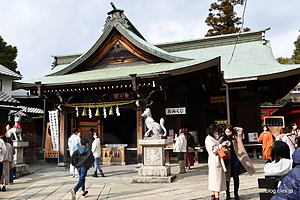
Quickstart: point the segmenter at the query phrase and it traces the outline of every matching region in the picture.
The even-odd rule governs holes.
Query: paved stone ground
[[[137,171],[135,165],[117,166],[102,166],[104,172],[106,177],[92,178],[93,170],[89,170],[86,182],[86,187],[89,192],[86,198],[91,200],[104,199],[114,200],[115,199],[122,199],[139,200],[137,199],[150,200],[162,199],[171,200],[196,200],[201,199],[206,200],[210,199],[210,192],[207,188],[208,176],[207,163],[197,164],[185,174],[178,174],[178,165],[174,164],[170,165],[172,174],[178,175],[172,183],[151,184],[143,183],[131,183],[132,177],[137,175]],[[7,186],[7,192],[0,192],[0,199],[27,200],[40,200],[44,199],[49,200],[67,200],[71,199],[70,192],[77,182],[79,178],[70,178],[68,169],[58,168],[56,164],[34,164],[30,166],[30,171],[35,173],[15,180],[14,184]],[[263,172],[264,160],[252,160],[257,172],[252,176],[245,174],[240,175],[240,199],[251,200],[259,200],[257,181],[257,177],[264,177]],[[80,194],[81,190],[77,194],[77,199],[83,199]],[[225,199],[225,192],[221,192],[221,199]],[[231,191],[233,191],[233,185],[231,182]]]

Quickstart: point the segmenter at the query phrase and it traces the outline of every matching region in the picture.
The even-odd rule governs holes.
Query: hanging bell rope
[[[136,102],[136,100],[132,100],[130,101],[126,101],[112,102],[96,103],[87,103],[83,104],[85,103],[79,104],[63,104],[64,106],[69,107],[87,108],[102,108],[115,106],[119,105],[118,106],[129,104]]]

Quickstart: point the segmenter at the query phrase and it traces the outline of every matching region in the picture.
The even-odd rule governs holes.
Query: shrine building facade
[[[273,56],[269,41],[265,39],[266,29],[238,34],[233,34],[157,44],[150,44],[124,14],[123,10],[113,8],[105,21],[103,32],[91,48],[84,53],[53,56],[53,63],[50,71],[44,77],[32,79],[15,81],[19,87],[30,91],[30,95],[36,95],[43,99],[49,104],[53,104],[53,110],[59,110],[59,160],[64,163],[68,162],[67,140],[71,133],[71,128],[77,127],[81,133],[81,138],[87,136],[91,127],[100,133],[101,144],[111,148],[115,144],[125,144],[122,153],[122,162],[141,162],[142,149],[138,143],[146,129],[141,115],[145,108],[150,108],[155,121],[164,118],[168,135],[174,135],[181,126],[195,132],[198,145],[203,146],[206,135],[205,130],[211,123],[225,124],[230,123],[234,125],[243,127],[245,132],[245,143],[247,143],[247,132],[261,132],[260,103],[268,101],[273,102],[287,93],[299,82],[300,74],[300,65],[280,65]],[[109,151],[108,154],[116,154],[116,160],[120,153]],[[134,153],[126,156],[126,148]]]

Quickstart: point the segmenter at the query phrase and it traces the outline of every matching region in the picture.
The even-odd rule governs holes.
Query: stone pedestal
[[[166,166],[165,165],[165,161],[164,146],[169,142],[165,139],[149,139],[147,140],[139,140],[139,144],[143,147],[143,165],[138,171],[138,176],[133,177],[132,182],[135,183],[171,183],[172,181],[176,176],[177,175],[171,175],[171,171],[170,167]]]
[[[29,146],[29,142],[17,141],[13,141],[13,145],[15,148],[15,154],[14,156],[15,164],[20,164],[24,163],[24,148],[28,146]]]

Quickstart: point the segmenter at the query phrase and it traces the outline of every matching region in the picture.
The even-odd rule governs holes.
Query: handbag
[[[15,163],[12,161],[13,162],[9,162],[9,168],[10,170],[14,168],[15,167]]]
[[[188,153],[194,153],[195,151],[192,147],[188,147]]]
[[[230,158],[230,151],[227,147],[223,147],[219,149],[218,150],[218,154],[220,158],[226,159]]]

